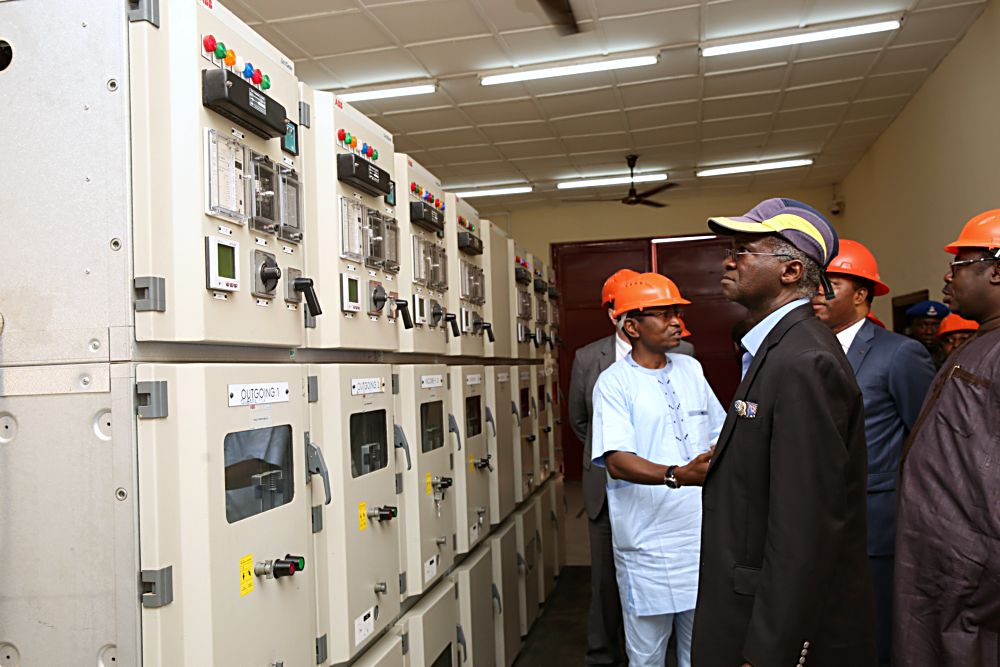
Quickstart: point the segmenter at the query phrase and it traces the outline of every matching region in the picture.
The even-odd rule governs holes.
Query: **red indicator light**
[[[252,82],[255,84],[260,84],[263,78],[262,73],[260,69],[255,69],[252,76]]]
[[[416,193],[418,188],[417,184],[415,182],[411,182],[411,192]]]
[[[214,52],[216,48],[217,43],[215,37],[210,34],[203,37],[203,47],[206,52]]]
[[[339,141],[343,142],[347,139],[346,138],[347,135],[345,130],[341,128],[342,129],[339,129],[337,133],[337,137]]]

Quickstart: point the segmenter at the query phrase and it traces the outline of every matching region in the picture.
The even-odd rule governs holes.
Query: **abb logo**
[[[213,0],[201,0],[202,4],[209,9],[213,9]]]
[[[343,109],[343,104],[340,98],[335,98],[335,103],[338,108]]]

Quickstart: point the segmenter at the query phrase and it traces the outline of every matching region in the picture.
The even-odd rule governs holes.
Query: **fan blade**
[[[572,34],[579,33],[580,29],[578,25],[569,0],[537,0],[558,32],[563,36]]]
[[[640,198],[637,203],[645,205],[660,208],[665,207],[668,205],[650,200]]]
[[[565,202],[604,202],[621,201],[616,197],[605,197],[601,198],[574,198],[560,199],[560,201]]]
[[[669,181],[644,191],[637,196],[642,197],[648,197],[656,194],[663,191],[677,186],[679,183]]]

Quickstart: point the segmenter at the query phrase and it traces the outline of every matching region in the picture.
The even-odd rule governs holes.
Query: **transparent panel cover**
[[[246,223],[246,210],[244,198],[244,172],[245,152],[244,145],[234,139],[222,135],[214,130],[209,130],[206,134],[207,211],[213,215],[242,224]]]
[[[234,523],[291,502],[294,494],[294,479],[291,425],[281,426],[229,433],[224,440],[225,490],[227,522]]]
[[[442,400],[420,404],[421,452],[426,453],[435,450],[444,446],[444,438],[445,432],[444,427],[443,404]]]
[[[341,257],[361,262],[362,258],[363,247],[364,209],[363,205],[356,201],[340,196],[340,203],[341,227],[342,232],[341,239]]]
[[[358,477],[385,468],[388,464],[387,418],[385,410],[351,414],[350,419],[350,442],[352,477]]]

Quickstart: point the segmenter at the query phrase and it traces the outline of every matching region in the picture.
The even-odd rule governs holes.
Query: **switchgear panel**
[[[519,597],[520,565],[518,558],[518,545],[515,521],[513,517],[497,528],[491,535],[489,541],[491,553],[493,583],[496,596],[495,602],[497,611],[494,616],[495,658],[494,664],[498,667],[512,667],[521,646],[521,631]]]
[[[520,632],[522,637],[526,636],[537,618],[541,601],[539,586],[539,570],[542,566],[542,555],[541,536],[538,524],[538,497],[534,496],[514,513],[517,548],[516,559],[518,575],[518,593]]]
[[[398,630],[408,636],[409,647],[406,656],[406,667],[445,667],[460,664],[458,654],[461,637],[458,632],[458,606],[455,593],[455,584],[450,581],[444,581],[418,601],[397,624]]]
[[[458,290],[449,278],[449,266],[458,261],[446,242],[446,214],[449,210],[440,180],[407,155],[398,153],[394,159],[399,182],[399,221],[400,243],[406,257],[399,275],[400,298],[408,302],[414,327],[401,332],[399,351],[444,354],[448,348],[448,337],[459,337],[461,333],[458,313],[450,310],[448,302],[451,292]]]
[[[563,567],[565,567],[567,554],[566,547],[566,513],[567,509],[565,495],[565,477],[561,474],[555,478],[551,485],[551,489],[554,499],[556,518],[556,527],[557,531],[556,542],[555,575],[559,576]]]
[[[313,239],[307,255],[308,270],[324,288],[327,316],[305,322],[307,345],[312,348],[397,349],[400,330],[411,325],[409,306],[401,298],[399,292],[399,274],[403,261],[395,200],[395,170],[392,138],[389,133],[352,107],[330,93],[314,91],[303,83],[300,87],[303,106],[309,109],[309,122],[298,127],[307,168],[315,183],[307,198],[306,234]]]
[[[552,429],[550,433],[549,454],[552,470],[562,473],[564,472],[564,461],[562,443],[563,419],[562,413],[563,407],[563,395],[560,380],[557,358],[553,357],[545,360],[545,373],[547,380],[546,398],[549,406],[548,424]]]
[[[394,397],[396,433],[396,465],[402,476],[402,483],[398,487],[402,525],[400,545],[400,595],[405,598],[424,593],[450,568],[454,560],[456,535],[456,506],[455,469],[456,459],[466,452],[458,449],[459,429],[452,429],[449,417],[451,404],[447,366],[442,365],[402,365],[392,367],[397,379],[398,392]]]
[[[352,667],[405,667],[405,655],[403,649],[403,637],[395,628],[365,652],[356,662],[352,663]]]
[[[537,400],[534,395],[531,365],[511,366],[513,395],[512,402],[514,433],[513,443],[514,448],[515,500],[518,504],[528,498],[540,482],[540,475],[538,469],[538,437],[536,428]]]
[[[495,526],[508,517],[515,507],[515,459],[514,416],[516,408],[512,386],[517,380],[516,367],[504,366],[486,366],[486,376],[485,419],[489,427],[486,431],[487,454],[494,463],[489,475],[490,519]]]
[[[534,324],[533,278],[528,256],[522,246],[513,239],[508,239],[508,265],[511,269],[510,278],[510,300],[513,317],[511,324],[511,338],[515,354],[513,356],[519,359],[534,359],[536,350],[541,341],[536,339]]]
[[[448,354],[467,356],[482,356],[484,349],[484,340],[497,338],[493,322],[484,320],[483,313],[487,298],[484,265],[484,248],[483,231],[478,212],[468,203],[449,192],[446,196],[445,231],[448,252],[452,259],[448,274],[449,283],[452,287],[448,293],[449,311],[457,316],[459,335],[449,337]]]
[[[135,372],[140,395],[137,435],[140,540],[143,664],[199,666],[208,662],[246,665],[315,664],[317,564],[313,558],[312,485],[322,488],[318,495],[329,497],[332,485],[322,455],[309,438],[305,372],[303,366],[285,365],[189,364],[138,364]]]
[[[549,320],[548,275],[547,266],[539,256],[529,255],[529,264],[532,275],[531,291],[533,304],[534,322],[534,336],[533,340],[535,352],[534,358],[542,358],[546,356],[550,356],[554,348],[554,343],[550,335]]]
[[[310,386],[310,438],[325,460],[331,479],[331,502],[326,503],[325,488],[315,484],[313,490],[315,560],[317,564],[320,635],[327,635],[329,660],[334,663],[344,662],[363,651],[399,613],[399,500],[396,494],[396,467],[391,366],[374,364],[358,365],[320,364],[307,367]]]
[[[488,220],[480,220],[484,244],[483,261],[486,301],[483,306],[483,319],[491,324],[491,329],[494,334],[492,340],[488,334],[484,340],[484,356],[488,357],[511,358],[514,353],[511,336],[513,315],[511,309],[511,263],[508,258],[509,237],[499,226]]]
[[[455,456],[456,465],[454,470],[456,498],[456,540],[457,553],[466,553],[482,540],[490,530],[490,471],[496,469],[497,463],[489,451],[487,430],[496,425],[486,423],[486,375],[484,366],[450,366],[449,370],[451,389],[451,404],[448,411],[449,430],[454,436],[457,449]]]
[[[558,517],[556,513],[553,490],[554,485],[551,479],[542,488],[537,497],[537,523],[541,539],[541,565],[538,569],[540,601],[544,601],[550,596],[555,586],[557,551]]]
[[[533,427],[538,436],[534,453],[537,458],[534,467],[538,474],[537,480],[539,484],[548,479],[553,469],[553,427],[550,420],[551,414],[550,406],[549,379],[546,373],[546,367],[540,364],[530,366],[531,392],[531,405],[534,418]]]
[[[292,62],[219,3],[163,4],[159,28],[147,22],[129,23],[131,118],[135,338],[139,341],[176,341],[294,346],[302,345],[304,315],[320,316],[326,296],[305,269],[305,252],[313,241],[305,231],[302,200],[313,187],[300,157],[284,150],[286,129],[299,122],[298,85]]]
[[[493,666],[496,652],[494,629],[494,616],[498,609],[499,589],[494,593],[494,587],[490,545],[484,544],[469,555],[455,570],[450,578],[454,582],[458,596],[458,646],[461,664]]]
[[[554,358],[558,356],[558,348],[562,347],[563,341],[559,334],[560,322],[560,295],[557,285],[555,271],[553,267],[548,267],[548,273],[547,290],[549,305],[549,328],[550,342],[548,355]]]

